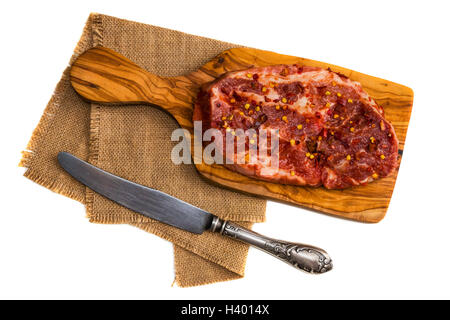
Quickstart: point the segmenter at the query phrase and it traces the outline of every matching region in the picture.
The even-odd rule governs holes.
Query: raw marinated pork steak
[[[330,189],[338,189],[365,184],[388,175],[397,168],[398,142],[393,127],[384,117],[384,111],[362,88],[360,84],[340,74],[320,68],[291,65],[278,65],[228,73],[211,83],[204,85],[199,93],[194,112],[194,121],[202,121],[203,129],[215,128],[221,130],[224,138],[223,149],[225,155],[226,133],[230,133],[239,139],[235,133],[237,129],[255,129],[257,134],[260,129],[279,129],[279,171],[261,170],[267,166],[267,159],[257,158],[256,163],[232,164],[224,164],[230,169],[255,178],[286,184],[316,186],[322,185]],[[245,143],[245,156],[248,161],[248,148],[250,144],[257,144],[252,136],[247,135],[240,139],[240,143]]]

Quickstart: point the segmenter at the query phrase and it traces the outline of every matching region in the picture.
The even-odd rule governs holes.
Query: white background
[[[1,2],[1,27],[0,74],[2,102],[1,123],[0,286],[0,298],[114,298],[161,299],[196,298],[218,299],[413,298],[449,298],[449,225],[450,219],[449,198],[450,84],[449,77],[450,9],[448,1],[204,1],[79,1],[6,1]],[[255,230],[275,237],[313,244],[325,248],[335,260],[335,270],[319,277],[302,273],[254,249],[250,250],[245,279],[186,289],[171,287],[173,275],[172,244],[129,226],[94,225],[87,222],[82,204],[51,192],[21,176],[25,169],[16,167],[21,155],[81,34],[82,28],[90,12],[97,12],[231,42],[332,63],[409,86],[416,94],[402,164],[387,217],[379,224],[363,224],[339,219],[268,201],[266,223],[255,226]]]

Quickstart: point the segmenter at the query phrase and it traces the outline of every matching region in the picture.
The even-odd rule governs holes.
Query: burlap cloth
[[[195,235],[151,220],[116,204],[86,188],[68,175],[57,163],[56,156],[59,151],[67,151],[108,171],[141,184],[163,191],[224,218],[232,220],[250,228],[253,222],[262,222],[265,218],[265,201],[218,187],[206,181],[198,175],[193,165],[174,165],[170,159],[171,150],[175,143],[170,141],[172,131],[178,127],[175,121],[165,113],[149,106],[130,105],[113,107],[87,103],[76,94],[70,85],[67,67],[25,151],[20,165],[26,167],[26,177],[48,188],[85,204],[89,222],[108,224],[130,224],[174,243],[175,271],[175,281],[180,287],[192,286],[234,279],[243,277],[248,246],[206,231],[203,235]],[[91,14],[72,57],[71,62],[80,54],[89,48],[100,45],[114,49],[149,71],[161,76],[175,76],[193,71],[222,51],[235,46],[231,44],[144,24],[132,22],[99,14]],[[153,254],[150,247],[144,254]]]

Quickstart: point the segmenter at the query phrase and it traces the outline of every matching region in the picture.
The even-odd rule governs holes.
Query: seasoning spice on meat
[[[230,169],[255,178],[286,184],[314,186],[323,186],[330,189],[340,189],[368,183],[391,174],[397,168],[398,142],[393,127],[385,118],[383,109],[366,93],[358,82],[352,81],[342,74],[319,68],[294,65],[277,65],[227,73],[213,82],[202,87],[198,96],[194,120],[202,120],[203,129],[215,128],[219,130],[251,129],[259,130],[279,129],[279,171],[268,174],[261,173],[267,159],[259,157],[256,163],[235,164],[225,164]],[[245,155],[235,155],[242,157],[248,156],[248,149]],[[259,147],[255,140],[249,141]]]

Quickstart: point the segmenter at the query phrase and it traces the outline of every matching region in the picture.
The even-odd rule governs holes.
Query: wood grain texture
[[[295,64],[327,68],[345,75],[351,79],[360,82],[363,87],[376,102],[384,108],[386,117],[393,125],[399,141],[399,149],[403,150],[413,102],[413,91],[405,86],[330,64],[256,49],[240,48],[226,50],[196,71],[187,75],[165,78],[149,73],[119,54],[107,48],[98,47],[86,51],[76,60],[71,69],[71,81],[75,90],[86,99],[93,102],[117,104],[132,104],[141,103],[155,105],[170,113],[182,127],[193,133],[192,113],[194,101],[200,85],[213,80],[225,72],[250,68],[254,66],[265,66],[279,64]],[[392,175],[363,186],[354,187],[342,190],[328,190],[322,187],[316,188],[277,184],[254,179],[229,170],[219,165],[202,164],[196,164],[198,172],[205,177],[223,186],[264,197],[290,203],[329,214],[363,222],[378,222],[385,216],[393,191],[397,175],[397,171]]]

